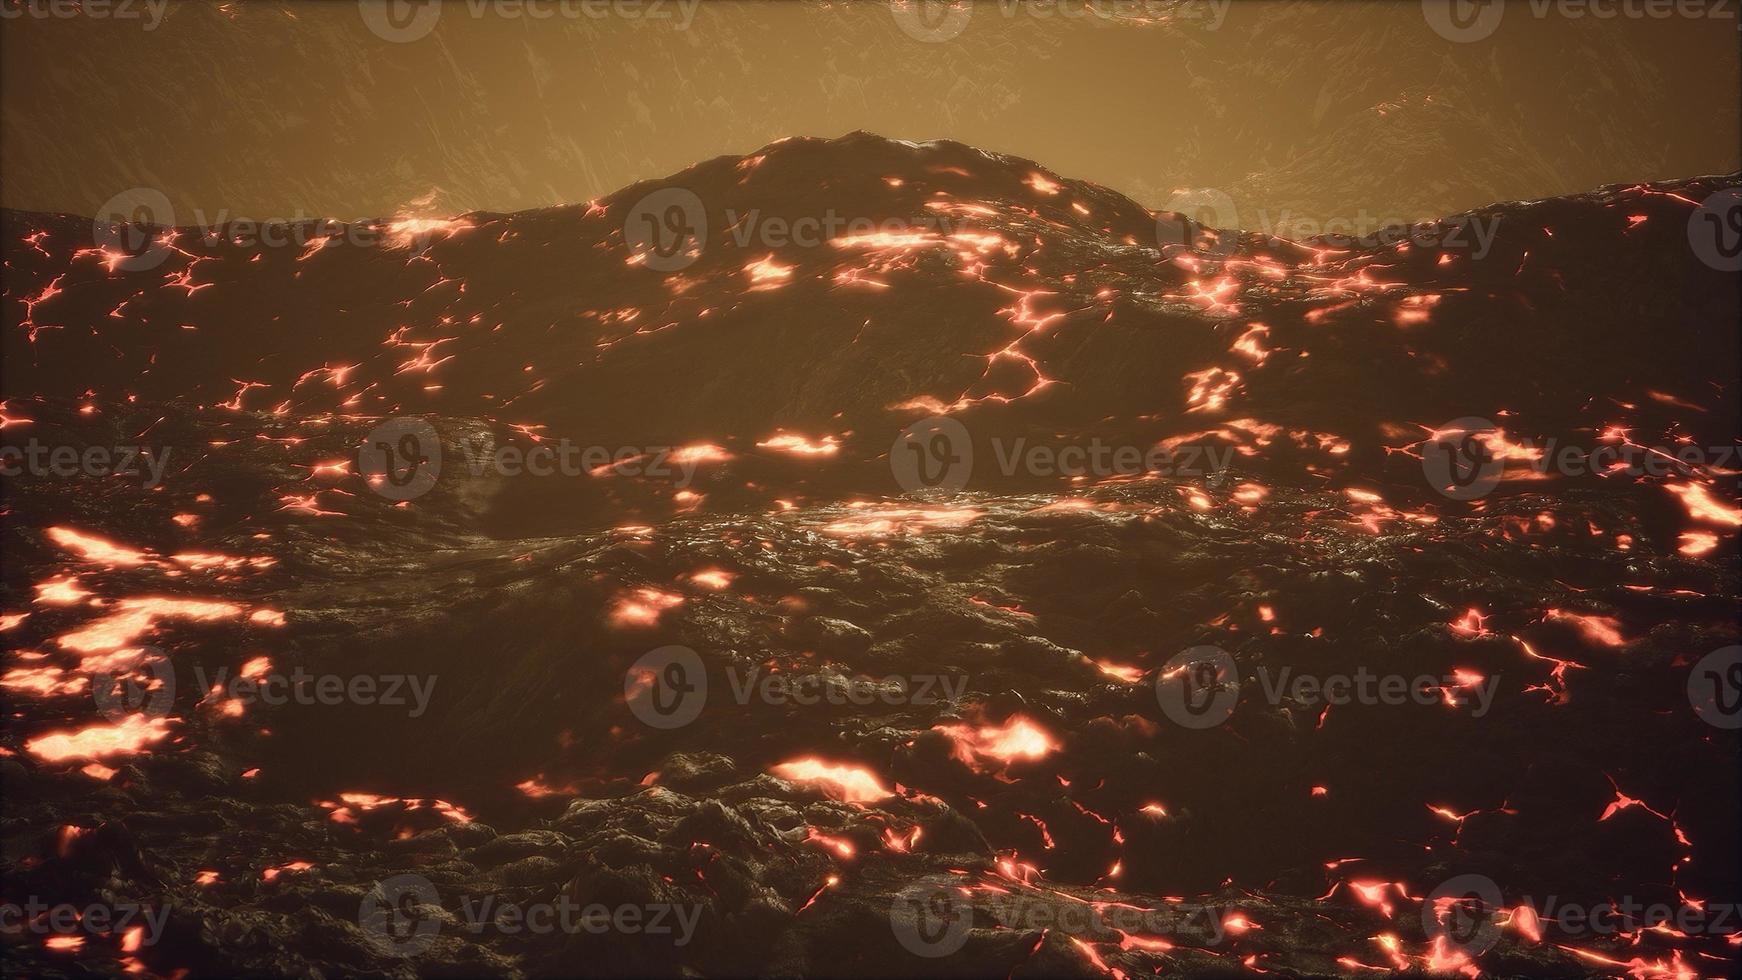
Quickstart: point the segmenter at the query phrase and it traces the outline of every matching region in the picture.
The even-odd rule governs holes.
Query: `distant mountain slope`
[[[679,439],[762,436],[775,427],[890,430],[932,412],[1013,414],[1036,422],[1145,417],[1184,427],[1226,413],[1367,439],[1375,422],[1417,422],[1506,409],[1559,422],[1593,392],[1634,404],[1654,390],[1713,409],[1733,400],[1735,290],[1688,247],[1688,220],[1698,203],[1736,177],[1612,188],[1580,197],[1490,207],[1363,243],[1218,233],[1028,162],[949,143],[910,144],[859,133],[839,140],[789,139],[743,158],[723,157],[584,205],[512,214],[476,213],[445,221],[298,229],[177,230],[129,260],[93,241],[92,224],[76,218],[7,213],[6,381],[9,393],[184,401],[256,411],[483,416],[561,434]],[[670,240],[697,253],[648,263],[631,242],[673,200],[688,203],[705,236]],[[296,239],[279,247],[223,241],[237,234]],[[1375,402],[1396,418],[1372,419]]]

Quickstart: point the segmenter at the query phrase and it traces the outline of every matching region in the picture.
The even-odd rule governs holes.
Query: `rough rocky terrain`
[[[5,213],[5,444],[153,448],[163,478],[25,473],[3,484],[4,900],[141,908],[164,917],[151,930],[3,923],[6,971],[20,975],[606,975],[1319,976],[1395,972],[1716,977],[1734,969],[1735,927],[1624,920],[1602,933],[1551,909],[1625,902],[1682,910],[1739,901],[1737,737],[1690,704],[1690,674],[1736,638],[1738,282],[1690,249],[1690,219],[1738,176],[1606,188],[1578,197],[1504,204],[1368,241],[1292,241],[1203,227],[1012,157],[859,135],[779,143],[569,208],[310,230],[288,247],[155,229],[142,239],[71,216]],[[689,909],[694,932],[539,930],[467,922],[481,901]],[[432,683],[426,703],[267,703],[206,682],[294,672]],[[1276,684],[1297,675],[1430,677],[1424,702],[1327,704]],[[652,193],[693,194],[707,227],[673,258],[628,243]],[[528,476],[486,461],[543,447],[604,447],[622,464]],[[1023,451],[1108,446],[1103,469],[1057,474]],[[365,471],[415,434],[430,486]],[[768,222],[830,215],[877,223],[779,243]],[[1435,480],[1449,447],[1475,445],[1491,481]],[[672,680],[706,688],[692,721],[660,727]],[[1166,467],[1133,473],[1110,461],[1115,447],[1165,451]],[[744,685],[771,679],[837,695],[812,704]],[[1555,462],[1561,447],[1609,451],[1593,469]]]

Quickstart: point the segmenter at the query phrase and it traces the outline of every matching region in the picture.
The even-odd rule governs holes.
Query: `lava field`
[[[1739,948],[1737,500],[1742,282],[1689,244],[1742,174],[1604,187],[1579,196],[1506,203],[1360,239],[1291,240],[1210,227],[1026,161],[946,141],[915,144],[862,134],[785,140],[567,208],[210,232],[94,225],[87,216],[4,212],[4,590],[0,590],[5,974],[24,976],[1352,976],[1383,975],[1711,977],[1733,973]]]

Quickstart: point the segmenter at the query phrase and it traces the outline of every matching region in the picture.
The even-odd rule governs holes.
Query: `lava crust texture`
[[[4,629],[4,879],[6,972],[21,975],[1329,976],[1395,971],[1546,976],[1718,977],[1733,968],[1739,879],[1736,709],[1738,282],[1689,247],[1703,204],[1742,182],[1713,176],[1493,207],[1361,240],[1297,242],[1206,227],[1009,156],[858,135],[784,141],[571,208],[285,229],[290,246],[232,230],[154,229],[123,252],[124,232],[65,215],[5,213]],[[133,473],[88,461],[143,446]]]

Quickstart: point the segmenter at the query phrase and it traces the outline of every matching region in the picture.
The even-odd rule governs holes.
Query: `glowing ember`
[[[1038,172],[1032,173],[1023,183],[1042,194],[1049,195],[1057,195],[1062,187],[1059,183]]]
[[[81,675],[70,673],[58,667],[46,666],[12,668],[0,677],[0,687],[32,694],[41,697],[78,695],[87,688],[87,679]]]
[[[1187,399],[1188,412],[1215,412],[1223,409],[1231,395],[1241,384],[1241,377],[1238,373],[1217,367],[1187,374],[1185,378],[1192,383]]]
[[[717,591],[726,589],[730,586],[735,577],[732,573],[719,569],[705,569],[692,573],[689,577],[690,581],[704,588]]]
[[[933,728],[950,737],[954,743],[952,754],[964,764],[983,772],[1000,770],[1015,762],[1038,760],[1057,750],[1060,746],[1047,732],[1025,717],[1013,716],[1000,726],[941,725]]]
[[[136,754],[169,735],[170,720],[162,718],[153,718],[142,715],[132,715],[112,724],[98,724],[72,732],[53,733],[26,740],[26,750],[50,763]]]
[[[1719,543],[1719,538],[1715,533],[1707,532],[1688,532],[1680,535],[1679,553],[1691,557],[1698,557],[1706,554],[1716,549]]]
[[[812,827],[807,829],[807,841],[815,843],[831,851],[842,860],[850,860],[855,857],[857,850],[855,846],[851,841],[841,837],[827,835]]]
[[[836,436],[826,436],[817,442],[803,436],[788,434],[778,434],[755,444],[759,447],[799,457],[832,456],[838,453],[840,447]]]
[[[401,218],[388,223],[386,230],[394,247],[408,248],[436,237],[446,237],[473,227],[471,223],[461,218]]]
[[[77,554],[85,560],[113,567],[129,567],[144,564],[149,560],[145,553],[67,527],[51,527],[45,532],[50,541],[63,548]]]
[[[866,804],[878,802],[894,796],[893,792],[885,788],[870,770],[859,766],[829,762],[809,756],[770,767],[769,772],[778,778],[816,788],[832,798],[847,803]]]
[[[1713,523],[1742,527],[1742,508],[1728,505],[1716,499],[1705,485],[1694,483],[1668,484],[1664,488],[1679,496],[1691,519]]]
[[[139,597],[120,600],[109,614],[57,639],[58,644],[69,651],[86,654],[106,653],[118,650],[155,629],[160,620],[173,619],[206,622],[239,617],[243,611],[242,607],[226,602],[165,597]]]
[[[780,264],[770,255],[758,261],[747,264],[743,270],[753,283],[752,290],[773,289],[785,284],[791,277],[795,267]]]
[[[333,822],[343,824],[356,824],[362,814],[372,811],[386,809],[396,812],[422,810],[433,811],[442,818],[457,823],[468,823],[472,821],[471,815],[459,807],[439,799],[402,798],[359,792],[347,792],[339,794],[339,802],[321,801],[316,804],[329,811],[329,817]]]
[[[912,508],[884,507],[828,523],[821,528],[823,533],[845,537],[881,537],[895,534],[912,533],[939,528],[957,528],[972,522],[981,516],[983,512],[969,508],[925,507]]]
[[[573,796],[579,793],[578,787],[571,785],[554,786],[544,781],[543,773],[516,784],[515,788],[524,795],[532,799],[540,799],[558,796]]]
[[[1626,641],[1620,630],[1620,622],[1613,617],[1579,614],[1551,608],[1545,615],[1546,620],[1567,622],[1575,626],[1592,642],[1601,645],[1614,647],[1623,645]]]
[[[622,628],[649,627],[657,623],[662,612],[684,604],[684,596],[645,586],[618,598],[609,615],[612,625]]]
[[[40,604],[65,606],[75,604],[92,594],[80,587],[76,576],[62,576],[39,583],[36,587],[37,595],[35,601]]]
[[[732,457],[730,453],[721,447],[710,444],[695,444],[674,449],[670,455],[670,461],[679,465],[688,465],[708,463],[719,463],[729,461]]]
[[[1477,608],[1470,608],[1465,613],[1462,618],[1452,623],[1451,628],[1455,633],[1470,638],[1478,638],[1490,635],[1484,626],[1486,617]]]
[[[1142,668],[1105,661],[1092,661],[1100,671],[1125,683],[1135,684],[1140,681],[1144,673]]]
[[[287,873],[306,871],[314,867],[310,861],[291,861],[279,866],[264,868],[261,873],[261,879],[265,882],[270,882]]]

